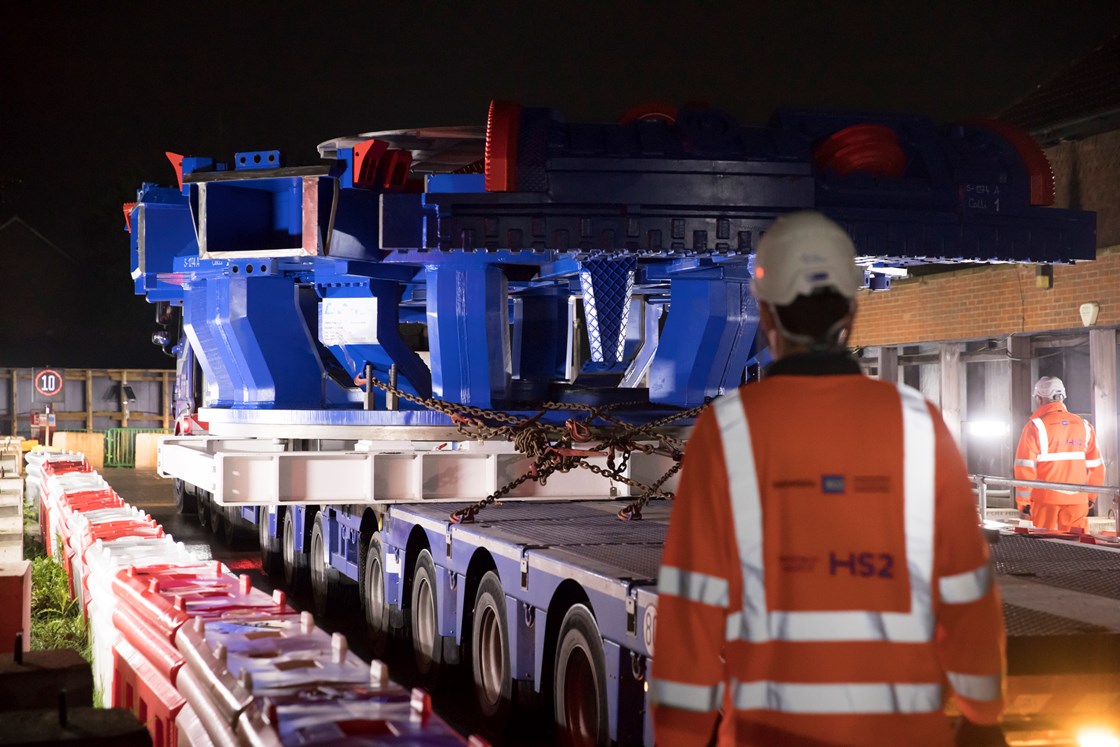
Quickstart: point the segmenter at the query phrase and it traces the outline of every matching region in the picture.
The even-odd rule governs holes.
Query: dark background
[[[703,100],[727,110],[744,124],[763,124],[776,107],[815,107],[927,114],[940,121],[997,114],[1070,63],[1120,32],[1116,2],[744,2],[710,3],[508,2],[444,3],[399,1],[356,3],[6,3],[0,14],[0,228],[0,317],[0,367],[33,365],[163,367],[171,364],[149,341],[153,310],[132,293],[121,206],[143,181],[174,182],[164,151],[229,159],[235,151],[280,148],[291,164],[315,162],[317,144],[336,135],[402,127],[484,123],[489,99],[505,98],[558,108],[571,120],[613,120],[636,102]]]

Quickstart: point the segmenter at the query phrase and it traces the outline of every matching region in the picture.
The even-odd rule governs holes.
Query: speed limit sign
[[[56,401],[63,390],[64,381],[62,375],[57,371],[53,369],[40,369],[35,372],[33,380],[33,384],[35,392],[35,399],[39,401]]]

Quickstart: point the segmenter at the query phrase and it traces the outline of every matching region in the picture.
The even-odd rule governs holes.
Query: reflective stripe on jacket
[[[1092,426],[1077,415],[1070,413],[1062,402],[1051,402],[1037,409],[1023,429],[1015,455],[1014,471],[1016,479],[1076,484],[1103,485],[1105,477],[1103,465]],[[1021,509],[1028,502],[1062,505],[1081,504],[1095,499],[1095,494],[1034,488],[1018,487],[1016,491],[1016,504]]]
[[[1004,638],[1002,616],[965,466],[943,422],[917,392],[856,375],[836,376],[776,376],[722,397],[699,418],[689,443],[662,561],[651,694],[658,745],[706,745],[721,707],[720,745],[821,743],[862,745],[951,744],[948,722],[942,711],[944,686],[953,688],[962,712],[977,723],[994,723],[1001,709]]]

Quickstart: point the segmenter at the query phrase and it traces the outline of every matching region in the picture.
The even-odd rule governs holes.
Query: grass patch
[[[32,592],[31,649],[36,650],[46,650],[62,648],[75,648],[87,661],[92,659],[87,628],[81,613],[80,605],[76,599],[71,598],[66,574],[63,568],[50,558],[41,556],[32,559]]]
[[[46,557],[45,549],[39,536],[38,509],[25,505],[23,519],[24,558],[33,561],[37,558]]]
[[[37,501],[24,507],[24,557],[32,562],[31,616],[31,650],[49,650],[63,648],[76,649],[88,661],[92,660],[88,630],[78,601],[71,596],[66,573],[62,566],[47,555],[39,536],[38,518],[39,506]]]

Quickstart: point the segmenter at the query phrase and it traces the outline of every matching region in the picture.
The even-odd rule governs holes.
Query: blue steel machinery
[[[412,146],[438,149],[443,131],[393,133],[328,142],[321,165],[287,168],[279,151],[239,153],[230,165],[203,158],[174,159],[182,180],[178,189],[144,186],[131,207],[133,273],[138,295],[183,307],[183,328],[206,376],[206,407],[237,412],[279,409],[331,413],[331,421],[415,423],[424,416],[408,401],[388,412],[380,390],[372,414],[362,414],[354,381],[369,366],[383,379],[395,365],[402,390],[482,407],[514,408],[517,403],[564,396],[563,385],[577,383],[610,396],[648,374],[650,403],[691,407],[739,382],[754,349],[755,308],[747,290],[751,252],[765,226],[783,212],[815,207],[848,228],[864,256],[871,288],[888,287],[887,267],[926,262],[983,261],[1064,262],[1095,257],[1093,215],[1053,208],[1050,169],[1038,147],[988,122],[937,127],[923,118],[779,112],[768,127],[741,127],[719,109],[685,108],[609,125],[567,123],[556,111],[493,103],[486,140],[475,139],[477,159],[454,170],[485,173],[424,173],[442,162],[413,164]],[[572,381],[565,381],[570,298],[581,296],[590,355]],[[430,368],[397,333],[401,321],[427,324]],[[658,337],[636,327],[638,303],[667,313]],[[469,157],[473,132],[453,130],[445,137]],[[628,402],[646,397],[637,390],[622,395]]]
[[[243,520],[257,524],[265,567],[295,583],[308,573],[317,607],[328,611],[348,579],[357,582],[372,636],[383,644],[395,630],[411,639],[421,671],[431,675],[467,651],[481,711],[498,724],[526,692],[548,700],[562,734],[652,744],[643,686],[656,616],[656,569],[669,511],[652,507],[641,524],[625,524],[587,502],[528,503],[488,510],[476,524],[455,524],[447,515],[465,504],[417,505],[479,497],[454,493],[472,478],[441,476],[442,461],[418,483],[386,483],[377,473],[340,473],[345,461],[275,467],[315,450],[393,456],[409,448],[441,449],[464,412],[561,424],[571,413],[537,409],[541,402],[610,407],[634,424],[695,407],[742,382],[748,368],[766,359],[756,339],[757,307],[748,289],[753,250],[766,226],[782,213],[814,207],[841,223],[855,238],[870,289],[884,290],[906,265],[970,261],[1053,263],[1095,258],[1095,215],[1053,208],[1053,179],[1046,157],[1029,138],[994,121],[939,125],[920,117],[781,111],[764,127],[743,127],[719,109],[697,106],[636,108],[614,124],[569,123],[555,110],[493,102],[485,128],[443,128],[375,133],[323,142],[315,166],[287,166],[279,151],[238,152],[231,163],[169,154],[180,182],[172,189],[145,184],[127,208],[136,293],[181,315],[181,402],[210,427],[208,436],[172,440],[161,452],[161,471],[182,480],[180,499],[228,526]],[[197,358],[205,386],[198,403],[190,398],[192,358]],[[237,455],[255,447],[268,452],[269,472]],[[372,474],[360,491],[341,475]],[[636,495],[624,484],[599,498]],[[498,646],[478,648],[481,630]]]

